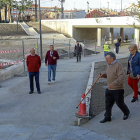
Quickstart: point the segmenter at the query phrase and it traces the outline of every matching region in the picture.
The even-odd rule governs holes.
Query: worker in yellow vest
[[[109,52],[110,47],[109,46],[107,42],[106,41],[104,47],[103,45],[104,52],[104,56],[106,56],[107,52]]]
[[[132,34],[132,39],[134,39],[134,34]]]

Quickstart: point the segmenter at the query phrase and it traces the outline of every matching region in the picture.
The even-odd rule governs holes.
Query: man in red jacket
[[[57,63],[57,59],[59,59],[59,57],[58,52],[54,50],[54,46],[52,45],[50,45],[50,49],[51,50],[47,51],[45,59],[45,65],[47,66],[48,64],[48,84],[52,83],[51,82],[51,69],[53,72],[53,76],[52,80],[53,84],[55,81],[56,71]]]
[[[30,90],[29,94],[32,94],[34,92],[34,88],[33,79],[35,77],[37,92],[38,90],[38,94],[41,94],[39,80],[39,70],[41,66],[41,62],[40,55],[39,57],[36,53],[35,55],[35,50],[33,47],[30,51],[31,54],[27,57],[27,59],[26,63],[28,68],[29,74],[30,86]]]

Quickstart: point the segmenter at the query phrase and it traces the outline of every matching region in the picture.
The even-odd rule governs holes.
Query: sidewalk
[[[85,90],[89,75],[91,65],[93,61],[105,60],[102,51],[102,53],[85,57],[82,57],[82,62],[76,64],[76,58],[69,59],[65,60],[58,60],[58,63],[56,75],[56,83],[49,85],[47,83],[47,68],[43,62],[40,72],[40,82],[42,94],[40,96],[35,90],[35,94],[28,94],[29,90],[29,81],[28,77],[14,77],[8,80],[1,82],[0,95],[1,95],[0,102],[0,140],[64,140],[115,140],[120,138],[120,137],[129,139],[133,132],[138,133],[139,128],[135,129],[130,127],[135,127],[139,122],[139,113],[135,113],[136,109],[138,110],[139,102],[132,105],[128,102],[130,102],[129,95],[126,99],[127,103],[131,109],[131,113],[133,117],[125,121],[122,120],[119,110],[115,109],[113,115],[115,116],[112,122],[100,125],[99,120],[103,118],[103,112],[91,120],[86,124],[79,127],[76,124],[77,119],[74,114],[78,112],[76,107],[80,100],[82,94]],[[128,56],[128,49],[122,47],[119,55],[118,53],[117,58]],[[117,136],[118,133],[123,136]],[[134,118],[136,120],[137,117],[137,121],[133,121]],[[125,129],[129,127],[129,131]],[[134,107],[133,111],[131,108]],[[121,129],[124,130],[120,132]],[[134,134],[134,139],[136,136]],[[126,132],[129,132],[127,135]]]

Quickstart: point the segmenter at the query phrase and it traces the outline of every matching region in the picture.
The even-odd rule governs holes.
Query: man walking
[[[39,70],[41,66],[41,62],[40,55],[39,57],[36,53],[35,55],[35,50],[33,47],[30,51],[31,54],[27,57],[27,59],[26,63],[28,68],[29,74],[30,86],[30,90],[29,94],[32,94],[34,91],[34,87],[33,80],[35,76],[36,87],[39,95],[40,93],[41,95],[39,80]]]
[[[77,63],[78,61],[81,62],[81,58],[82,48],[81,44],[79,44],[78,40],[77,43],[75,46],[75,51],[74,52],[76,53],[77,59]]]
[[[128,42],[128,37],[129,36],[125,35],[125,41]]]
[[[117,42],[121,45],[121,36],[119,37],[118,38]]]
[[[114,47],[116,50],[117,55],[119,52],[120,43],[118,41],[116,44],[115,42],[115,47]]]
[[[57,59],[59,59],[59,57],[58,52],[54,50],[54,46],[52,45],[50,45],[50,49],[51,50],[47,51],[45,59],[45,65],[47,66],[48,64],[48,84],[52,83],[51,82],[51,69],[53,72],[53,76],[52,80],[53,84],[55,81],[56,71],[57,63]]]
[[[105,109],[106,111],[104,115],[105,117],[104,119],[100,121],[100,123],[104,123],[108,121],[111,121],[112,109],[112,108],[114,104],[114,101],[121,110],[124,114],[123,119],[124,120],[128,119],[130,112],[128,108],[124,102],[124,80],[125,76],[123,67],[116,59],[116,57],[114,53],[112,52],[108,52],[105,57],[106,59],[107,64],[108,64],[106,69],[106,73],[105,74],[101,74],[98,76],[102,77],[107,78],[107,88],[105,92]]]

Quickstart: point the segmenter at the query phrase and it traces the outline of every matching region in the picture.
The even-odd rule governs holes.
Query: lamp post
[[[109,11],[109,2],[107,2],[108,4],[108,13]]]
[[[17,4],[17,0],[16,2],[16,12],[17,24],[17,35],[18,33],[18,18],[17,9],[18,5]]]
[[[42,37],[41,24],[41,15],[40,4],[40,0],[39,1],[39,22],[40,34],[40,54],[41,60],[43,60],[42,55]]]
[[[122,15],[122,0],[121,1],[121,17]]]
[[[117,2],[116,4],[116,12],[117,10]]]

